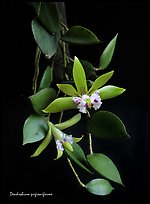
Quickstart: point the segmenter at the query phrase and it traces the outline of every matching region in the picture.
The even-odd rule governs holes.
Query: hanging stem
[[[72,165],[71,161],[67,158],[69,165],[71,168],[80,186],[85,187],[85,184],[82,182],[81,181],[73,166]]]
[[[40,48],[37,46],[36,50],[35,59],[35,69],[34,73],[33,82],[32,88],[34,95],[36,93],[37,85],[37,81],[39,73],[39,63],[41,52]]]
[[[89,146],[90,154],[93,154],[92,141],[91,133],[88,133],[89,139]],[[88,110],[87,112],[89,119],[91,116]]]

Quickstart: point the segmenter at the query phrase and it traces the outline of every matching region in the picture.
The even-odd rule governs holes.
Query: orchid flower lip
[[[56,142],[56,146],[58,150],[63,151],[64,151],[63,143],[67,142],[71,144],[73,144],[73,140],[72,135],[67,135],[64,133],[63,133],[61,141],[60,139],[57,139]]]
[[[102,104],[101,99],[99,95],[99,91],[98,90],[96,91],[91,95],[89,96],[86,94],[85,94],[80,97],[73,97],[72,99],[74,102],[75,103],[79,106],[76,107],[79,109],[79,112],[86,113],[87,113],[87,108],[91,108],[92,107],[96,110],[100,108],[101,104]]]

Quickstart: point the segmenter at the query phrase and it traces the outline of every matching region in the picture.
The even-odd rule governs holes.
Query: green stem
[[[73,166],[70,160],[67,158],[69,165],[71,168],[78,182],[81,187],[85,187],[85,185],[80,179]]]

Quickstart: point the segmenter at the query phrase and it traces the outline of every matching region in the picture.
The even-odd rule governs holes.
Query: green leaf
[[[55,53],[57,49],[60,38],[60,33],[59,29],[57,33],[55,34],[57,35],[52,35],[47,32],[42,26],[38,20],[37,18],[36,18],[32,20],[32,30],[35,40],[43,53],[45,54],[47,58],[51,58]]]
[[[46,107],[43,111],[43,112],[48,113],[57,113],[62,111],[63,110],[75,109],[77,106],[78,105],[74,103],[72,99],[72,97],[60,97],[62,98],[58,98],[56,99]]]
[[[96,136],[102,139],[115,139],[124,138],[128,136],[129,136],[126,130],[125,126],[122,121],[121,121],[119,117],[118,117],[114,114],[110,112],[106,111],[98,111],[92,116],[91,120],[88,121],[87,128],[88,126],[88,131],[95,136]]]
[[[39,153],[40,155],[42,151],[47,147],[51,140],[52,140],[53,136],[51,133],[51,128],[50,128],[47,134],[47,135],[37,149],[34,153],[35,154],[31,155],[31,157],[35,157],[39,155]]]
[[[40,116],[35,114],[31,114],[26,120],[23,127],[23,145],[29,143],[37,142],[38,141],[44,138],[48,131],[48,127],[47,122],[44,116]]]
[[[93,168],[104,177],[113,181],[122,185],[123,185],[119,172],[117,168],[110,158],[103,154],[98,153],[95,153],[88,155],[87,158],[88,161]]]
[[[40,20],[49,33],[56,33],[58,29],[59,25],[59,16],[57,8],[55,2],[32,2],[32,5],[34,9]]]
[[[77,91],[75,89],[71,84],[57,84],[58,87],[61,91],[70,96],[78,96],[79,95]]]
[[[36,112],[37,113],[41,115],[45,114],[41,111],[48,106],[48,104],[52,102],[56,97],[56,93],[54,89],[52,88],[46,88],[44,89],[43,89],[35,94],[29,97],[31,101],[33,107]]]
[[[100,58],[100,62],[99,65],[100,69],[104,69],[108,66],[111,61],[114,51],[116,43],[116,41],[118,34],[110,41],[110,42],[105,49],[102,54]]]
[[[56,125],[54,126],[60,130],[62,130],[74,125],[75,124],[81,119],[81,115],[79,112],[78,114],[74,116],[68,120],[64,122],[58,124],[54,124]]]
[[[123,93],[126,89],[110,85],[106,85],[108,86],[105,86],[99,89],[101,101],[102,100],[113,98]]]
[[[82,95],[86,93],[87,91],[87,85],[85,73],[82,65],[77,57],[74,57],[73,72],[73,77],[75,84],[77,88],[77,91]]]
[[[104,74],[100,76],[93,82],[92,86],[88,92],[88,94],[92,94],[93,92],[97,90],[107,82],[112,76],[114,72],[115,71],[111,71],[109,72]]]
[[[100,43],[100,41],[95,34],[88,29],[84,27],[80,26],[72,26],[61,39],[66,42],[68,43],[79,44],[84,45],[88,45],[98,43]]]
[[[66,149],[65,150],[66,155],[67,153],[67,157],[74,161],[76,164],[89,173],[93,173],[85,166],[87,163],[87,162],[86,158],[82,149],[78,144],[74,143],[72,145],[73,148],[73,152],[71,152]]]
[[[104,179],[95,179],[93,180],[92,180],[86,184],[86,189],[91,193],[97,195],[101,195],[101,196],[110,194],[112,191],[114,189],[108,181]]]
[[[85,71],[86,77],[88,79],[95,78],[96,76],[95,69],[94,71],[94,66],[89,62],[85,60],[80,60],[81,63]]]
[[[47,66],[43,74],[39,87],[39,91],[45,88],[51,87],[50,86],[50,85],[53,79],[53,69],[49,66]]]

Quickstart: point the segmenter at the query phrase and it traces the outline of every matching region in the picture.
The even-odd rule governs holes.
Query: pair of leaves
[[[46,30],[51,34],[55,34],[57,31],[59,27],[59,21],[60,21],[57,7],[55,2],[32,2],[30,3],[36,13],[38,17],[38,18],[43,25]]]
[[[108,180],[109,180],[115,182],[124,186],[121,179],[119,172],[116,166],[112,161],[110,158],[103,154],[98,153],[94,153],[87,156],[87,159],[89,163],[98,173],[106,179],[97,179],[92,180],[86,184],[86,188],[90,193],[98,195],[107,195],[111,193],[113,189],[114,189]]]

